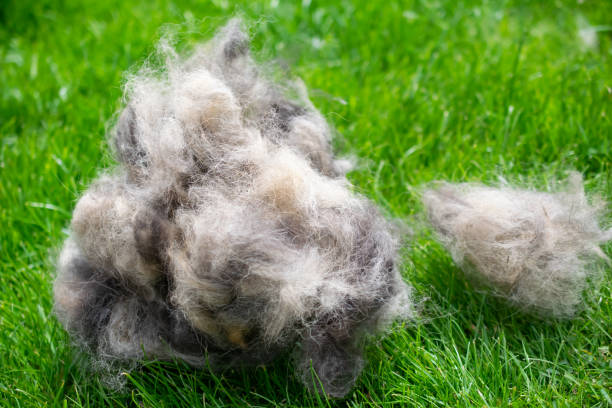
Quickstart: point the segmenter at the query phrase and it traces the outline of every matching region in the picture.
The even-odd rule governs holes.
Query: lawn
[[[612,200],[612,7],[609,1],[468,1],[357,1],[339,0],[265,1],[152,1],[4,0],[0,6],[0,391],[0,405],[14,407],[39,406],[136,406],[140,407],[243,406],[612,406],[612,267],[606,266],[603,289],[574,321],[542,321],[517,313],[498,301],[470,288],[447,254],[423,227],[417,187],[434,179],[493,182],[501,178],[542,188],[553,187],[571,168],[583,172],[588,192]],[[306,82],[313,101],[337,130],[336,151],[360,157],[360,167],[349,175],[356,188],[380,204],[388,213],[414,226],[415,234],[405,245],[402,275],[414,285],[421,311],[418,321],[397,326],[387,335],[371,342],[367,352],[368,364],[353,391],[342,401],[327,400],[307,392],[292,374],[291,362],[283,359],[270,366],[215,374],[176,363],[149,363],[125,374],[126,386],[118,391],[105,388],[103,377],[84,370],[84,362],[53,315],[51,288],[56,250],[66,236],[72,210],[80,194],[102,168],[113,165],[104,136],[121,104],[122,80],[151,54],[159,37],[172,32],[183,50],[208,38],[228,17],[239,13],[250,23],[257,59],[277,61]]]

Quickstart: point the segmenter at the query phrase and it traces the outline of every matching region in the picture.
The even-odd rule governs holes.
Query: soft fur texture
[[[571,317],[583,304],[583,292],[590,282],[595,283],[599,282],[597,259],[606,258],[599,246],[612,238],[612,230],[603,231],[597,221],[606,205],[602,202],[594,205],[589,204],[584,192],[580,175],[571,174],[567,191],[553,193],[524,190],[508,187],[496,188],[473,184],[452,184],[444,183],[435,188],[426,190],[423,198],[431,221],[442,243],[450,252],[454,260],[477,284],[493,289],[493,293],[508,299],[517,306],[540,315],[560,318]]]
[[[62,248],[54,290],[56,314],[69,333],[101,363],[132,362],[147,359],[181,359],[194,366],[228,367],[265,363],[282,353],[294,351],[298,374],[307,386],[335,397],[346,395],[362,369],[364,337],[388,326],[394,319],[412,317],[410,290],[398,273],[398,239],[394,228],[367,199],[353,192],[344,174],[350,165],[334,156],[330,146],[331,132],[323,116],[313,107],[300,83],[268,81],[249,55],[249,40],[235,19],[186,59],[166,45],[161,46],[166,62],[163,69],[144,68],[128,80],[125,96],[126,104],[111,135],[111,146],[120,166],[101,175],[82,196],[74,211],[70,236]],[[598,281],[594,260],[605,257],[599,246],[612,238],[612,231],[603,231],[597,223],[603,206],[588,204],[579,175],[572,175],[568,191],[551,193],[468,184],[442,184],[425,192],[424,201],[432,223],[443,244],[471,278],[523,308],[554,317],[571,317],[582,303],[581,295],[589,282]]]
[[[264,78],[250,56],[248,38],[234,20],[186,59],[176,55],[171,47],[164,47],[165,70],[144,69],[129,79],[126,89],[126,105],[110,138],[119,166],[100,177],[82,196],[73,213],[71,237],[66,241],[60,258],[55,286],[55,309],[62,324],[96,357],[113,361],[178,358],[198,367],[209,361],[216,367],[265,363],[282,352],[297,349],[299,374],[307,385],[321,391],[312,381],[311,367],[327,395],[342,396],[347,393],[361,370],[363,338],[396,318],[411,316],[410,291],[398,273],[398,241],[392,228],[370,201],[353,192],[345,176],[346,162],[335,158],[330,147],[330,128],[299,85],[285,84],[302,98],[290,102],[285,88]]]

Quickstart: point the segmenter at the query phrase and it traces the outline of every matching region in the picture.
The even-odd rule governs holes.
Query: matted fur
[[[180,358],[197,367],[209,361],[218,366],[265,363],[280,353],[297,348],[299,374],[307,385],[312,386],[311,366],[327,394],[340,397],[348,392],[361,370],[363,337],[398,317],[411,316],[410,291],[398,273],[397,239],[391,226],[370,201],[353,192],[345,176],[346,162],[335,158],[330,147],[331,129],[297,84],[294,88],[303,97],[295,102],[286,98],[282,87],[265,79],[249,54],[248,37],[234,19],[211,40],[184,59],[165,46],[166,65],[163,70],[143,69],[128,80],[125,95],[126,105],[110,138],[119,166],[96,180],[80,199],[74,211],[70,236],[61,254],[55,286],[55,310],[62,324],[96,357],[113,361]]]
[[[597,264],[597,259],[607,259],[599,246],[612,238],[612,230],[603,231],[597,222],[605,207],[605,203],[589,204],[584,192],[580,175],[575,173],[570,176],[568,188],[560,192],[542,192],[506,187],[497,188],[468,183],[458,184],[443,183],[435,188],[426,190],[423,198],[430,220],[442,243],[450,252],[455,262],[479,285],[492,289],[494,294],[508,299],[517,306],[541,315],[560,318],[573,316],[583,305],[583,293],[589,283],[597,284],[600,279]]]

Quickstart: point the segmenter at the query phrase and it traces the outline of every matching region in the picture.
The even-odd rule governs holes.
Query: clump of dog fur
[[[369,200],[353,192],[345,176],[347,162],[334,157],[330,146],[331,130],[300,87],[289,82],[280,85],[267,80],[249,54],[249,40],[237,21],[232,21],[211,40],[184,58],[165,46],[165,69],[144,68],[129,79],[126,87],[125,106],[112,133],[111,144],[119,165],[98,178],[78,201],[72,218],[71,233],[61,253],[54,290],[56,315],[71,334],[97,358],[110,361],[178,358],[198,367],[208,362],[217,367],[265,363],[281,353],[296,349],[298,373],[307,385],[335,397],[346,395],[362,369],[363,338],[394,320],[411,316],[410,291],[398,273],[398,239],[392,227]],[[287,99],[287,86],[300,97],[296,100]]]
[[[605,208],[605,202],[590,204],[585,195],[581,176],[575,173],[570,176],[567,190],[557,192],[543,192],[507,187],[498,188],[469,183],[457,184],[444,183],[425,191],[423,198],[430,220],[441,242],[450,252],[454,260],[479,287],[485,287],[524,310],[544,317],[563,318],[571,317],[584,306],[584,289],[595,287],[601,278],[598,260],[607,259],[600,246],[612,238],[612,230],[603,231],[598,222]]]

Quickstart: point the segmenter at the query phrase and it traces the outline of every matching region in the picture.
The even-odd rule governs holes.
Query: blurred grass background
[[[426,232],[419,232],[405,252],[404,276],[412,282],[423,303],[422,319],[410,326],[396,326],[390,335],[372,343],[367,351],[369,363],[353,391],[342,401],[328,401],[307,393],[292,375],[291,362],[283,360],[267,367],[216,374],[173,363],[149,363],[127,375],[127,386],[119,392],[106,389],[101,378],[82,369],[83,362],[52,314],[53,258],[66,232],[74,202],[101,167],[111,165],[104,135],[120,105],[123,76],[146,59],[163,33],[174,32],[180,46],[185,49],[208,38],[227,18],[239,12],[250,24],[258,59],[275,59],[305,81],[316,105],[338,130],[338,152],[358,155],[366,164],[350,175],[357,188],[381,204],[391,214],[419,225],[421,212],[414,186],[436,179],[496,181],[499,177],[544,188],[551,187],[571,168],[584,173],[588,191],[612,200],[612,4],[607,0],[558,1],[500,0],[316,1],[149,1],[3,0],[0,4],[0,380],[0,404],[9,407],[44,406],[136,406],[140,407],[243,406],[612,406],[612,337],[611,268],[607,266],[605,287],[576,320],[569,322],[536,322],[469,288],[451,260]]]

